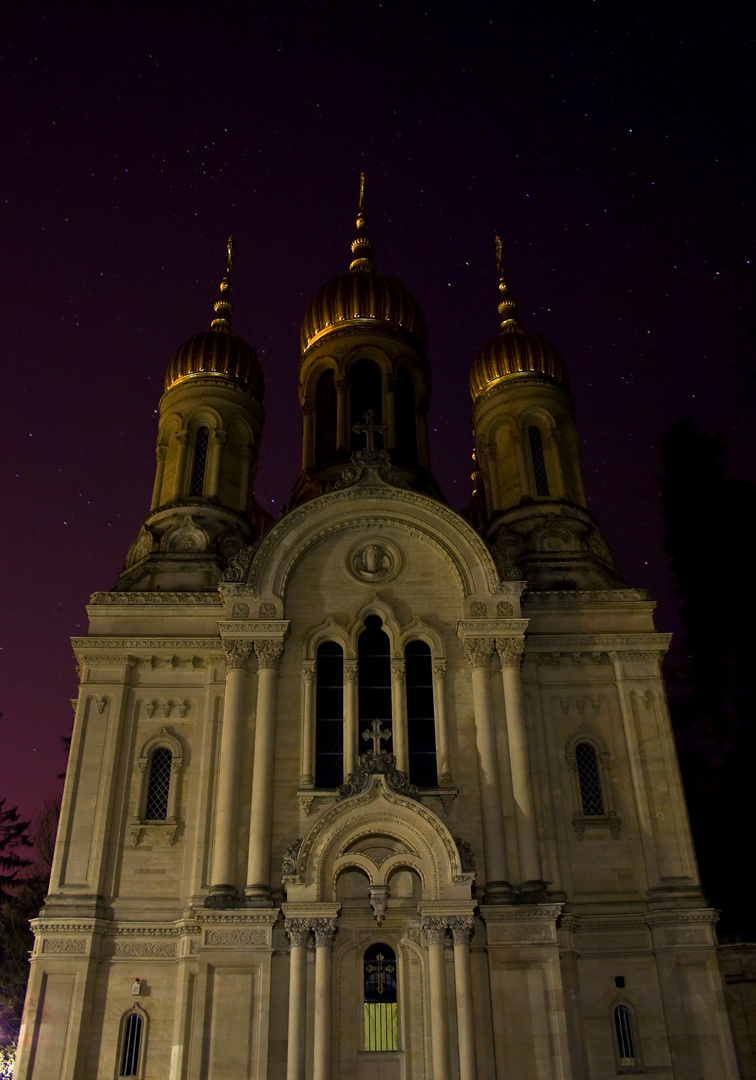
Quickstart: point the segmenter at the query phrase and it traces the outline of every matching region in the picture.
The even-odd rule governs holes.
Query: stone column
[[[334,380],[337,397],[337,450],[348,450],[350,445],[349,416],[348,381],[346,377],[341,377]]]
[[[150,510],[155,510],[160,504],[167,451],[166,446],[158,445],[156,449],[156,473]]]
[[[344,732],[343,736],[344,756],[344,780],[356,769],[357,757],[358,725],[357,686],[357,664],[352,661],[345,661],[343,666],[344,688]]]
[[[303,665],[303,693],[300,788],[310,788],[314,786],[314,762],[316,714],[315,709],[316,675],[316,662],[307,660]]]
[[[241,765],[246,695],[247,665],[253,651],[252,641],[224,641],[227,663],[226,689],[222,730],[216,811],[211,896],[236,897],[237,839]]]
[[[496,639],[496,645],[501,663],[514,803],[521,887],[525,885],[526,891],[541,892],[545,889],[543,880],[535,813],[535,807],[527,728],[525,722],[521,676],[521,666],[524,649],[524,638]]]
[[[391,659],[392,716],[392,734],[393,752],[397,760],[397,770],[408,774],[409,768],[407,718],[406,685],[406,665],[404,660],[398,659]]]
[[[208,470],[207,480],[205,486],[205,497],[210,498],[218,495],[223,448],[227,438],[227,432],[220,429],[212,431],[210,442],[211,453]]]
[[[254,642],[258,661],[258,688],[249,836],[248,883],[245,892],[249,899],[266,902],[270,895],[270,865],[273,804],[276,710],[278,668],[283,650],[283,641],[275,639],[259,639]]]
[[[315,459],[315,411],[310,401],[306,400],[302,405],[303,440],[302,441],[302,469],[305,470],[311,468]]]
[[[449,1043],[447,1017],[445,955],[445,938],[447,921],[444,917],[429,916],[422,918],[422,926],[428,944],[432,1055],[433,1066],[432,1071],[433,1080],[450,1080]]]
[[[446,660],[433,660],[432,664],[433,676],[433,692],[436,738],[436,750],[438,781],[441,786],[453,784],[450,759],[447,716],[446,709],[446,695],[445,680],[447,664]]]
[[[454,944],[454,954],[458,1035],[460,1066],[460,1080],[477,1080],[477,1070],[475,1040],[475,1020],[472,993],[472,982],[470,960],[470,943],[474,929],[473,915],[452,917],[449,921]]]
[[[250,473],[253,449],[251,445],[247,445],[238,449],[238,455],[240,464],[238,498],[238,509],[243,512],[247,511],[249,504],[249,495]]]
[[[308,919],[285,919],[285,927],[290,943],[289,1009],[288,1024],[287,1070],[287,1080],[304,1080],[305,1074],[306,991],[306,976],[307,946],[310,932]]]
[[[498,751],[489,680],[489,665],[494,649],[494,638],[467,638],[464,644],[465,655],[471,671],[478,757],[483,839],[487,881],[485,888],[487,904],[505,901],[512,892],[508,878]]]
[[[520,431],[512,431],[512,439],[515,445],[520,479],[521,496],[533,496],[534,492],[532,488],[528,458],[525,450],[523,433]]]
[[[185,430],[177,432],[175,436],[177,444],[177,455],[172,494],[174,498],[179,497],[184,494],[184,476],[186,465],[186,461],[188,441],[188,434]]]
[[[337,928],[336,918],[320,918],[311,920],[310,924],[314,934],[316,946],[314,1021],[313,1080],[331,1080],[332,1014],[332,941]]]
[[[395,377],[390,373],[384,376],[384,399],[385,405],[384,418],[387,428],[382,446],[384,450],[396,449],[397,441],[396,409],[395,388]]]

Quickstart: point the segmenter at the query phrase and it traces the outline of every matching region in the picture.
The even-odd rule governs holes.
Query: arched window
[[[364,983],[363,1007],[364,1015],[364,1050],[369,1051],[394,1051],[398,1050],[396,960],[394,952],[389,946],[383,943],[378,943],[369,947],[365,952],[363,961]]]
[[[614,1021],[620,1069],[636,1068],[637,1060],[632,1029],[632,1020],[630,1011],[627,1006],[620,1004],[614,1010]]]
[[[203,426],[198,429],[195,438],[195,444],[189,492],[190,496],[203,496],[204,488],[208,454],[209,434],[209,429]]]
[[[331,788],[339,786],[343,781],[343,653],[340,645],[331,641],[321,643],[317,650],[316,681],[315,773],[315,787]]]
[[[575,761],[577,770],[582,812],[585,816],[599,816],[605,813],[598,762],[595,748],[588,742],[579,742],[575,748]]]
[[[126,1014],[123,1021],[119,1061],[118,1079],[140,1077],[144,1045],[144,1020],[141,1012],[135,1009]]]
[[[163,746],[155,749],[151,755],[149,767],[149,775],[145,805],[145,819],[149,821],[163,821],[168,817],[168,809],[173,756],[172,751],[167,747]]]
[[[349,405],[350,427],[349,438],[351,451],[364,449],[366,445],[365,435],[356,433],[352,430],[355,425],[364,423],[365,413],[372,409],[374,423],[378,424],[382,422],[383,411],[382,398],[382,378],[380,369],[375,363],[367,359],[360,359],[349,369]],[[375,449],[381,449],[383,445],[381,433],[375,433]]]
[[[396,461],[402,464],[411,464],[416,462],[418,454],[417,441],[417,421],[414,388],[410,374],[405,368],[401,368],[397,375],[394,394],[395,398],[396,433]]]
[[[333,458],[336,452],[337,436],[337,400],[334,376],[333,370],[325,370],[317,380],[315,399],[315,432],[314,465],[321,465]]]
[[[438,783],[437,768],[432,662],[430,648],[425,642],[416,640],[407,643],[405,650],[409,771],[410,781],[419,787],[436,787]]]
[[[529,426],[528,432],[536,495],[541,496],[548,496],[550,492],[540,429],[536,425]]]
[[[392,731],[391,671],[389,638],[382,629],[381,618],[372,614],[365,619],[365,627],[358,640],[358,706],[359,728],[359,754],[364,753],[373,746],[363,735],[369,731],[374,721],[379,720],[381,730]],[[380,749],[392,752],[392,737],[380,741]]]

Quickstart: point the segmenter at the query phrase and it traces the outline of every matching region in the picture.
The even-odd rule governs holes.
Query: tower
[[[227,274],[212,329],[190,340],[172,360],[159,418],[158,471],[152,509],[114,589],[91,597],[89,634],[73,641],[82,676],[50,895],[39,918],[17,1069],[21,1080],[169,1077],[180,1080],[475,1080],[479,1077],[590,1080],[643,1069],[661,1078],[736,1077],[710,912],[701,893],[658,664],[669,639],[654,629],[648,596],[623,584],[582,496],[573,414],[564,365],[550,345],[521,329],[501,271],[503,330],[472,365],[473,420],[481,480],[473,524],[443,503],[428,466],[425,414],[430,382],[421,308],[403,286],[375,270],[361,196],[352,266],[321,290],[305,312],[299,373],[304,468],[280,521],[263,523],[250,492],[262,422],[262,373],[251,349],[231,335]]]

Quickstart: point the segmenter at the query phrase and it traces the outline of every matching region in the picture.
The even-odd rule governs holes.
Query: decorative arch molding
[[[569,773],[573,805],[573,825],[579,840],[583,840],[586,830],[608,830],[615,840],[619,837],[621,819],[614,809],[613,786],[611,782],[609,769],[611,757],[604,739],[594,728],[586,723],[582,723],[576,731],[568,737],[565,746],[565,757]],[[586,743],[594,750],[603,810],[603,814],[588,814],[584,813],[577,757],[577,747],[582,743]]]
[[[425,806],[390,790],[382,774],[374,774],[366,791],[328,809],[318,820],[303,841],[297,854],[294,873],[282,875],[289,904],[333,902],[338,876],[352,868],[367,874],[371,887],[387,885],[389,878],[399,869],[410,869],[418,874],[422,883],[424,901],[447,901],[470,902],[475,873],[463,871],[460,855],[452,834],[440,819]],[[383,839],[394,840],[402,849],[378,863],[358,848],[367,846],[364,842]]]
[[[186,411],[185,415],[184,424],[185,430],[194,435],[199,428],[205,426],[212,432],[223,428],[223,418],[218,410],[204,403],[194,408]]]
[[[386,351],[375,345],[362,344],[356,346],[347,352],[341,360],[339,366],[341,374],[347,374],[353,365],[364,359],[370,360],[378,366],[384,378],[392,373],[396,362],[395,358],[391,357]]]
[[[140,753],[135,762],[138,774],[136,805],[136,812],[129,824],[130,835],[133,846],[137,846],[145,835],[161,840],[169,846],[173,844],[178,828],[178,777],[183,765],[183,749],[181,741],[164,726],[144,742]],[[162,749],[169,749],[171,756],[166,818],[159,821],[148,821],[145,816],[150,782],[150,772],[152,759],[155,752]]]

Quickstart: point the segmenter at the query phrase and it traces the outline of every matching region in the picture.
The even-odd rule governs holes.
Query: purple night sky
[[[180,342],[210,324],[229,233],[235,235],[235,329],[257,349],[266,373],[266,414],[257,496],[274,514],[286,501],[299,469],[300,417],[296,394],[299,326],[306,304],[323,282],[348,268],[360,168],[367,173],[366,204],[379,268],[402,279],[427,314],[433,386],[430,423],[435,472],[453,508],[468,503],[471,441],[467,373],[476,351],[498,328],[493,236],[498,231],[522,324],[554,342],[568,364],[577,405],[587,497],[629,584],[649,587],[659,601],[659,630],[680,628],[664,556],[658,505],[659,438],[682,415],[726,436],[730,474],[754,480],[754,279],[753,24],[732,10],[694,24],[689,9],[595,3],[514,5],[482,2],[454,8],[408,2],[157,4],[6,4],[0,29],[0,91],[5,151],[0,187],[3,244],[0,274],[6,309],[2,443],[4,605],[0,630],[2,738],[7,761],[0,796],[29,816],[58,788],[76,683],[69,637],[86,632],[84,605],[93,591],[111,587],[150,504],[157,408],[167,364]],[[702,588],[726,586],[726,566],[701,566]]]

